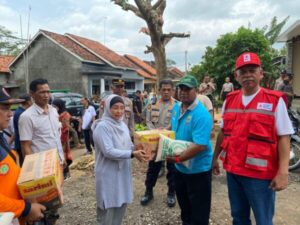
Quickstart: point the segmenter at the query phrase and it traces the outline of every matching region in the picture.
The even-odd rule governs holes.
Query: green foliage
[[[170,59],[166,59],[167,67],[168,67],[176,65],[176,62],[174,60]]]
[[[265,37],[262,30],[257,29],[253,30],[242,27],[235,33],[228,33],[221,36],[217,41],[216,48],[208,47],[207,46],[206,51],[202,59],[201,64],[197,65],[192,68],[191,73],[195,75],[201,81],[204,75],[204,74],[208,74],[212,77],[214,77],[217,84],[217,88],[219,93],[224,82],[226,77],[230,77],[233,82],[234,76],[235,61],[238,56],[244,52],[248,51],[257,53],[259,56],[262,62],[264,70],[271,72],[272,70],[272,65],[271,60],[273,56],[270,43]]]
[[[277,21],[277,17],[273,17],[269,27],[267,24],[263,28],[252,30],[249,23],[248,28],[240,27],[236,33],[228,33],[222,36],[217,40],[217,44],[215,48],[207,47],[205,53],[202,58],[202,61],[191,69],[190,73],[197,77],[199,81],[202,81],[205,74],[207,74],[215,78],[217,85],[217,89],[219,92],[226,77],[230,77],[233,82],[234,80],[234,67],[236,58],[242,53],[248,51],[254,52],[258,54],[262,62],[264,71],[267,71],[261,85],[267,87],[271,87],[273,82],[275,77],[276,79],[281,68],[277,68],[272,65],[271,59],[277,56],[282,56],[286,54],[286,49],[285,47],[279,50],[273,49],[272,46],[289,18],[289,16],[280,22]]]
[[[265,29],[266,31],[264,35],[268,39],[272,46],[274,44],[281,31],[283,27],[286,23],[289,18],[289,16],[287,17],[282,21],[278,23],[277,18],[276,16],[272,19],[269,30]]]
[[[17,38],[19,37],[14,36],[12,32],[4,27],[0,25],[0,55],[17,55],[20,51],[23,44],[22,43],[21,39]]]
[[[147,130],[147,127],[142,124],[135,124],[135,131],[142,131]]]

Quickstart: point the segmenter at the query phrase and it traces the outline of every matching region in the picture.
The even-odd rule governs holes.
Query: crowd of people
[[[228,76],[222,87],[220,95],[223,101],[221,127],[214,150],[212,150],[211,137],[214,121],[214,110],[216,85],[210,77],[206,75],[200,86],[195,76],[189,75],[182,77],[175,87],[171,80],[162,80],[159,84],[159,95],[152,99],[147,98],[148,93],[137,91],[133,101],[124,95],[124,79],[113,79],[111,88],[113,93],[100,101],[99,116],[97,120],[95,110],[86,97],[81,100],[83,107],[81,114],[79,129],[83,132],[87,154],[95,154],[95,173],[97,212],[96,225],[120,225],[125,214],[126,208],[133,200],[133,193],[131,159],[135,158],[148,165],[145,182],[145,193],[140,200],[140,205],[145,206],[154,199],[154,189],[160,170],[165,164],[149,160],[143,145],[133,143],[134,123],[144,122],[149,130],[158,129],[174,130],[176,139],[191,142],[188,148],[181,155],[167,156],[167,207],[174,207],[177,201],[180,208],[182,225],[208,225],[211,211],[212,174],[220,174],[220,159],[226,172],[230,206],[234,225],[251,225],[250,210],[253,212],[257,225],[272,225],[274,213],[276,191],[284,190],[288,184],[289,136],[294,132],[287,113],[293,95],[290,76],[282,76],[275,85],[279,91],[270,90],[260,87],[260,82],[263,77],[263,71],[259,57],[255,53],[245,52],[236,59],[235,70],[235,78],[242,88],[236,91]],[[45,207],[38,203],[31,203],[21,198],[16,183],[23,160],[26,155],[54,148],[57,149],[65,179],[70,177],[69,166],[72,162],[69,139],[71,115],[66,111],[65,102],[58,99],[49,104],[50,88],[47,80],[37,79],[30,83],[30,93],[22,96],[18,99],[12,99],[4,89],[0,89],[0,175],[0,211],[9,211],[15,213],[21,224],[31,223],[44,217]],[[15,131],[14,147],[10,139],[6,140],[4,135],[9,126],[11,120]],[[13,116],[10,106],[17,103],[21,104]],[[52,209],[49,213],[56,214],[58,210]],[[189,160],[189,165],[182,164]]]

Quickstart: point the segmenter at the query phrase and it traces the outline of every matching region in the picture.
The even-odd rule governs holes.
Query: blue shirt
[[[212,120],[211,116],[208,111],[198,99],[195,99],[194,103],[181,115],[181,102],[175,104],[172,111],[171,124],[171,129],[175,132],[176,140],[182,140],[192,142],[195,144],[204,146],[208,147],[203,151],[199,152],[196,156],[190,159],[189,167],[187,167],[182,164],[175,164],[177,170],[183,173],[187,174],[191,174],[203,172],[211,170],[212,155],[213,155],[210,141],[210,137],[212,128]]]
[[[20,106],[20,107],[17,108],[14,114],[13,119],[14,128],[15,134],[15,150],[21,150],[20,137],[19,133],[19,129],[18,124],[20,116],[25,110],[24,108]]]

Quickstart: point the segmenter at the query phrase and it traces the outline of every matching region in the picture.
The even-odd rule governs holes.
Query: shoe
[[[148,204],[153,198],[153,193],[151,192],[146,192],[144,196],[143,195],[140,201],[140,204],[144,206]]]
[[[167,204],[169,208],[170,206],[170,208],[175,206],[176,202],[176,199],[174,195],[168,195],[167,198]]]
[[[64,174],[64,181],[66,181],[70,179],[71,178],[70,173],[69,171],[68,173]]]

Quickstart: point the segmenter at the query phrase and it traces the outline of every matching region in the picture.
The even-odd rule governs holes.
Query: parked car
[[[49,104],[51,104],[53,100],[58,98],[64,100],[66,105],[66,109],[70,114],[70,115],[75,117],[79,117],[83,108],[83,106],[80,102],[80,101],[83,97],[81,94],[69,92],[68,93],[60,92],[53,92],[55,93],[51,93],[51,95]]]

